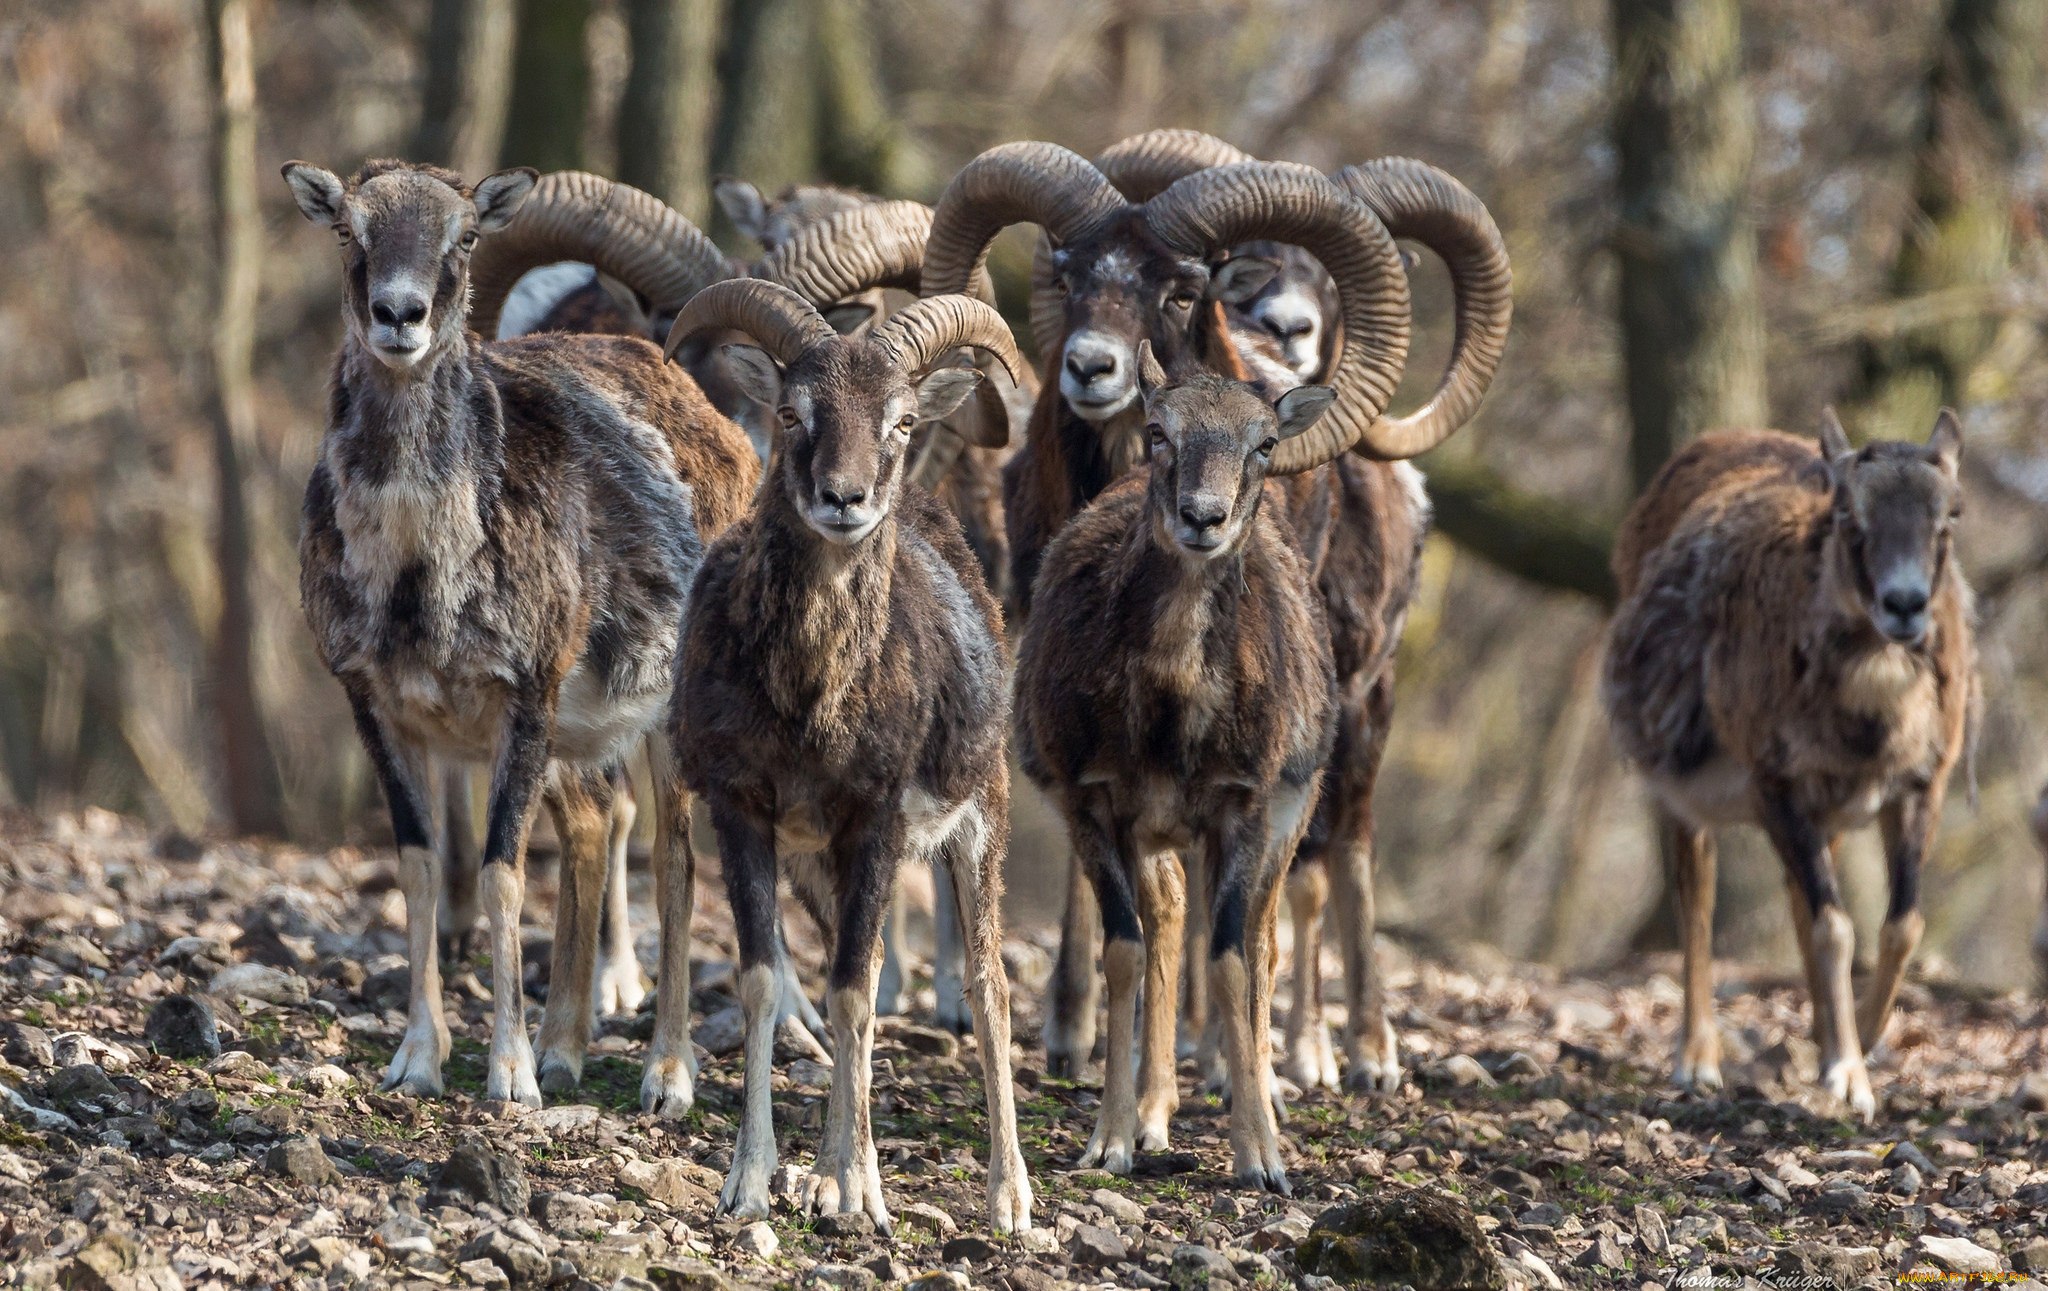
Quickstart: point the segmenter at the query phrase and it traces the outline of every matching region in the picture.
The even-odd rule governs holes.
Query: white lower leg
[[[803,1202],[807,1214],[867,1213],[885,1235],[892,1225],[881,1188],[878,1160],[872,1137],[870,1114],[875,981],[879,967],[879,952],[861,982],[833,990],[828,1003],[836,1055],[825,1134],[812,1171],[804,1185]]]
[[[972,1022],[963,980],[964,952],[960,912],[952,886],[946,879],[941,866],[934,874],[934,984],[938,1025],[959,1034],[966,1033]]]
[[[1290,1190],[1280,1156],[1278,1134],[1271,1103],[1270,1074],[1263,1047],[1252,1034],[1257,1023],[1251,967],[1244,952],[1230,951],[1212,959],[1212,1003],[1222,1020],[1225,1050],[1233,1088],[1230,1117],[1235,1176],[1241,1184],[1287,1194]]]
[[[538,1107],[542,1103],[536,1079],[533,1051],[525,1029],[522,950],[519,935],[519,921],[523,903],[523,876],[514,863],[499,862],[485,865],[479,879],[480,896],[488,922],[492,957],[493,1031],[486,1085],[486,1097]]]
[[[739,987],[745,1025],[742,1117],[732,1165],[721,1193],[719,1212],[749,1219],[764,1219],[769,1214],[769,1185],[778,1159],[772,1117],[771,1084],[777,1005],[777,982],[772,966],[754,965],[741,970]]]
[[[1305,867],[1290,877],[1286,886],[1294,932],[1294,987],[1286,1025],[1286,1062],[1283,1073],[1304,1092],[1320,1087],[1336,1088],[1340,1079],[1324,1009],[1321,968],[1323,917],[1328,895],[1327,871],[1319,864]]]
[[[431,848],[405,847],[399,850],[399,879],[407,913],[407,943],[410,986],[406,1033],[388,1068],[383,1087],[424,1096],[439,1096],[445,1091],[441,1072],[451,1044],[444,1014],[435,920],[442,893],[443,882],[440,860]]]
[[[593,1006],[597,1015],[629,1014],[637,1010],[647,994],[634,947],[631,923],[628,867],[630,839],[638,808],[630,794],[620,793],[614,801],[605,901],[604,932],[594,983]]]
[[[641,1101],[644,1110],[667,1116],[681,1116],[693,1105],[696,1062],[690,1038],[690,951],[694,897],[694,862],[688,838],[688,796],[664,786],[669,762],[660,743],[650,740],[650,762],[657,793],[657,835],[654,857],[660,945],[655,1027],[643,1077]]]
[[[1010,1057],[1009,987],[1000,956],[994,911],[981,912],[981,904],[988,899],[971,873],[954,884],[946,884],[941,874],[941,891],[953,886],[963,919],[976,932],[965,939],[968,991],[982,1067],[990,1124],[988,1195],[991,1228],[999,1236],[1031,1228],[1032,1193],[1018,1135]],[[958,863],[966,867],[976,862],[964,860]]]
[[[1814,999],[1816,1038],[1821,1049],[1821,1078],[1831,1094],[1844,1102],[1859,1116],[1867,1119],[1874,1115],[1875,1104],[1855,1027],[1851,967],[1853,955],[1853,926],[1846,912],[1832,904],[1814,915],[1812,939],[1820,990]]]
[[[1096,1129],[1078,1162],[1079,1168],[1100,1168],[1112,1174],[1129,1174],[1133,1164],[1137,1119],[1133,1046],[1138,988],[1143,969],[1144,948],[1140,942],[1124,938],[1112,938],[1105,943],[1103,956],[1109,1019],[1104,1065],[1104,1089]]]
[[[1881,1042],[1900,989],[1906,967],[1922,936],[1925,922],[1918,910],[1911,910],[1896,919],[1888,919],[1880,929],[1878,963],[1867,987],[1867,995],[1857,1014],[1859,1040],[1867,1058]]]

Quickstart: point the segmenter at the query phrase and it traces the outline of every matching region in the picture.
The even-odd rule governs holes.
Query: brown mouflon
[[[1000,955],[1001,861],[1008,839],[1007,677],[999,611],[953,517],[904,476],[915,425],[953,412],[982,379],[976,368],[943,364],[950,350],[972,345],[1015,371],[1019,364],[1007,328],[991,307],[963,295],[921,300],[857,339],[840,337],[805,297],[758,279],[710,287],[683,310],[670,337],[671,351],[700,329],[730,329],[753,337],[760,346],[729,345],[725,355],[754,398],[775,411],[781,429],[753,512],[711,547],[692,594],[671,720],[683,773],[711,811],[737,928],[746,1032],[742,1123],[719,1211],[764,1218],[776,1156],[769,1083],[774,1041],[777,895],[784,866],[799,896],[833,936],[827,977],[835,1066],[823,1140],[801,1198],[809,1213],[867,1213],[886,1231],[889,1222],[870,1125],[871,1059],[883,920],[905,858],[943,865],[967,925],[967,993],[978,1035],[990,1118],[989,1207],[998,1234],[1029,1228],[1031,1194],[1017,1134],[1009,1060],[1008,990]]]
[[[1761,826],[1780,855],[1809,986],[1826,1089],[1866,1119],[1876,1111],[1864,1057],[1880,1041],[1921,928],[1919,875],[1939,821],[1951,773],[1968,752],[1978,694],[1971,592],[1952,554],[1953,534],[1962,509],[1959,422],[1944,409],[1925,445],[1881,441],[1854,449],[1831,408],[1824,413],[1819,444],[1773,431],[1721,432],[1700,437],[1669,460],[1631,510],[1618,537],[1613,566],[1623,598],[1610,629],[1603,692],[1616,741],[1647,778],[1658,803],[1659,829],[1676,859],[1675,891],[1684,952],[1685,1004],[1674,1079],[1690,1089],[1720,1088],[1720,1037],[1713,1015],[1712,926],[1716,861],[1713,830],[1735,823]],[[1890,898],[1874,974],[1859,1009],[1850,988],[1853,930],[1838,889],[1832,850],[1840,832],[1875,820],[1889,856]]]
[[[335,231],[343,262],[345,334],[331,380],[327,429],[306,492],[301,549],[301,598],[323,661],[341,682],[391,811],[407,913],[412,982],[408,1029],[386,1075],[386,1087],[439,1094],[449,1045],[435,951],[441,861],[430,837],[429,758],[489,764],[491,789],[479,884],[488,918],[495,1007],[487,1095],[537,1105],[541,1090],[574,1086],[590,1035],[596,936],[610,822],[610,768],[633,743],[652,736],[659,827],[656,868],[663,918],[657,1030],[642,1087],[645,1106],[677,1114],[693,1100],[694,1063],[688,1042],[689,804],[659,722],[672,688],[678,627],[705,542],[739,518],[759,473],[746,438],[644,339],[557,335],[486,344],[467,326],[471,254],[479,239],[503,229],[535,186],[532,170],[503,171],[472,186],[440,169],[378,160],[348,179],[297,161],[283,171],[303,214]],[[519,920],[527,830],[536,794],[552,809],[565,846],[557,946],[538,1071],[524,1028]]]

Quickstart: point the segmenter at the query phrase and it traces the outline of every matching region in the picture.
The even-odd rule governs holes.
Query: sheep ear
[[[960,407],[981,382],[983,374],[976,368],[958,365],[935,368],[917,386],[919,421],[937,421],[949,416]]]
[[[486,233],[498,231],[508,225],[532,191],[539,177],[539,172],[531,167],[515,167],[495,173],[478,182],[472,194],[480,231]]]
[[[772,408],[780,406],[783,387],[782,376],[773,360],[763,349],[750,345],[735,343],[722,346],[721,353],[729,367],[734,380],[744,394],[757,403]]]
[[[650,303],[629,285],[605,273],[597,272],[596,281],[600,288],[625,319],[635,334],[648,334],[654,329]]]
[[[290,161],[281,168],[282,175],[293,195],[298,208],[308,220],[317,224],[332,225],[342,221],[345,191],[341,180],[330,171],[299,161]]]
[[[1957,474],[1962,446],[1962,430],[1959,419],[1952,409],[1944,407],[1939,413],[1927,443],[1928,448],[1935,454],[1937,464],[1946,474],[1953,476]]]
[[[1849,455],[1854,451],[1846,432],[1834,408],[1831,404],[1822,410],[1820,426],[1820,442],[1823,453],[1831,465],[1836,460]]]
[[[1279,262],[1268,257],[1253,255],[1238,255],[1227,261],[1214,272],[1208,290],[1209,298],[1231,305],[1238,305],[1250,300],[1280,275],[1281,269]]]
[[[1158,392],[1166,383],[1166,375],[1153,350],[1149,338],[1139,341],[1136,358],[1136,364],[1141,396],[1148,399]]]
[[[1275,408],[1279,421],[1277,437],[1282,440],[1291,439],[1306,430],[1322,417],[1335,400],[1336,392],[1333,387],[1318,385],[1305,385],[1290,390],[1279,398]]]
[[[714,183],[714,197],[719,207],[738,231],[758,243],[766,245],[765,235],[768,217],[765,197],[753,183],[732,177],[720,177]]]

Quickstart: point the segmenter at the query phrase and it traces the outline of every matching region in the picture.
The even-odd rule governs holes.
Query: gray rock
[[[45,1095],[52,1102],[63,1108],[104,1107],[119,1099],[119,1092],[101,1068],[88,1062],[61,1068],[50,1076],[45,1086]]]
[[[941,1249],[941,1259],[948,1264],[964,1261],[970,1263],[980,1263],[995,1257],[998,1249],[986,1238],[973,1234],[963,1234],[946,1242]]]
[[[566,1237],[601,1230],[610,1222],[606,1208],[591,1198],[572,1193],[556,1191],[538,1195],[533,1200],[531,1212],[546,1231]]]
[[[34,1069],[48,1068],[54,1064],[53,1046],[50,1035],[42,1028],[22,1022],[0,1022],[0,1059],[19,1067]]]
[[[1547,1070],[1542,1062],[1526,1052],[1518,1050],[1511,1053],[1496,1066],[1494,1073],[1498,1078],[1505,1080],[1536,1080],[1545,1075]]]
[[[742,1227],[731,1243],[734,1250],[761,1259],[772,1259],[780,1249],[780,1241],[769,1224],[757,1220]]]
[[[1454,1054],[1428,1068],[1430,1076],[1438,1082],[1458,1087],[1493,1088],[1499,1083],[1476,1059],[1466,1054]]]
[[[1616,1271],[1622,1271],[1627,1266],[1627,1256],[1618,1239],[1609,1234],[1603,1233],[1596,1236],[1594,1241],[1574,1262],[1578,1267],[1591,1269],[1595,1268]]]
[[[1310,1222],[1306,1216],[1295,1214],[1288,1214],[1269,1223],[1254,1232],[1248,1240],[1253,1249],[1268,1251],[1292,1248],[1307,1236],[1310,1230]]]
[[[1915,1196],[1919,1193],[1924,1185],[1922,1173],[1912,1162],[1901,1161],[1890,1173],[1887,1183],[1887,1190],[1891,1195],[1908,1198]]]
[[[943,1210],[927,1203],[915,1202],[903,1206],[897,1213],[897,1218],[901,1222],[923,1230],[937,1238],[950,1237],[958,1232],[958,1225],[954,1218]]]
[[[1109,1217],[1121,1224],[1142,1224],[1146,1217],[1144,1207],[1129,1197],[1105,1188],[1098,1188],[1091,1192],[1087,1198],[1088,1202],[1105,1212]]]
[[[821,1285],[846,1288],[850,1291],[865,1291],[877,1285],[877,1278],[873,1270],[857,1265],[822,1263],[811,1268],[805,1277],[808,1285]]]
[[[1673,1243],[1716,1251],[1725,1250],[1728,1243],[1728,1230],[1726,1222],[1717,1215],[1696,1215],[1680,1216],[1670,1224],[1669,1233]]]
[[[260,963],[241,963],[224,969],[212,978],[208,986],[209,993],[228,998],[243,997],[266,1003],[282,1005],[305,1004],[310,997],[310,987],[306,980],[296,974]]]
[[[1190,1243],[1176,1247],[1171,1256],[1167,1277],[1168,1282],[1179,1291],[1196,1291],[1216,1285],[1235,1284],[1240,1280],[1237,1271],[1228,1259],[1219,1252],[1208,1247]]]
[[[1554,1229],[1563,1221],[1565,1212],[1562,1207],[1554,1203],[1540,1203],[1526,1209],[1517,1216],[1517,1223],[1524,1228]]]
[[[2048,1112],[2048,1071],[2028,1072],[2020,1078],[2014,1093],[2014,1100],[2020,1109],[2030,1112]]]
[[[331,1234],[311,1237],[303,1241],[285,1256],[291,1263],[312,1265],[323,1271],[334,1268],[342,1264],[354,1249],[344,1238]]]
[[[1089,1224],[1078,1224],[1068,1244],[1068,1254],[1074,1263],[1091,1267],[1108,1267],[1128,1259],[1128,1247],[1123,1237],[1113,1229]]]
[[[273,1172],[310,1186],[340,1182],[341,1176],[317,1139],[307,1134],[284,1139],[273,1145],[266,1155],[265,1165]]]
[[[1837,1177],[1826,1182],[1812,1200],[1813,1207],[1826,1214],[1855,1214],[1868,1210],[1873,1203],[1869,1190],[1854,1182],[1842,1177]]]
[[[513,1287],[544,1285],[552,1274],[552,1262],[539,1247],[516,1236],[507,1229],[493,1226],[485,1228],[460,1249],[458,1260],[467,1268],[473,1261],[486,1260],[499,1267]]]
[[[64,1264],[57,1278],[61,1285],[81,1291],[182,1291],[182,1281],[158,1253],[142,1245],[134,1235],[110,1230],[91,1240]]]
[[[1303,1272],[1347,1282],[1450,1286],[1500,1291],[1507,1286],[1507,1272],[1463,1198],[1432,1188],[1392,1189],[1324,1212],[1295,1252],[1296,1264]]]
[[[889,1036],[912,1053],[948,1059],[957,1057],[960,1043],[958,1037],[946,1029],[898,1023],[890,1029]]]
[[[152,1007],[145,1022],[144,1039],[154,1051],[166,1057],[183,1060],[211,1060],[221,1054],[221,1043],[216,1020],[211,1006],[196,996],[179,994],[165,997]]]
[[[434,1176],[433,1193],[485,1202],[510,1215],[524,1215],[527,1211],[532,1193],[518,1157],[490,1150],[481,1139],[471,1138],[459,1144]]]
[[[1957,1273],[1995,1273],[2001,1271],[2001,1264],[1996,1254],[1963,1237],[1946,1237],[1923,1234],[1917,1239],[1916,1250],[1939,1269]]]
[[[489,1259],[479,1258],[459,1263],[458,1270],[469,1284],[480,1287],[507,1287],[511,1285],[509,1277],[501,1267]]]
[[[2048,1273],[2048,1237],[2037,1237],[2018,1246],[2009,1253],[2013,1268],[2038,1275]]]
[[[394,1214],[375,1230],[372,1235],[377,1244],[392,1255],[431,1254],[434,1249],[432,1229],[418,1218],[404,1214]]]
[[[1903,1140],[1891,1148],[1884,1159],[1895,1167],[1900,1164],[1910,1164],[1918,1170],[1924,1179],[1932,1177],[1935,1172],[1935,1165],[1920,1148],[1910,1140]]]
[[[905,1285],[905,1291],[969,1291],[971,1284],[966,1275],[956,1270],[941,1269],[923,1274],[908,1281]]]
[[[877,1230],[874,1220],[864,1212],[848,1212],[821,1215],[814,1221],[814,1231],[820,1236],[834,1240],[859,1239],[873,1236]]]
[[[909,1267],[892,1255],[884,1254],[868,1261],[865,1266],[876,1278],[879,1283],[888,1284],[899,1284],[907,1281],[912,1273]]]

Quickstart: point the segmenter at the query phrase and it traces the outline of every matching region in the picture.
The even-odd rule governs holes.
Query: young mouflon
[[[645,339],[561,334],[485,343],[467,325],[469,259],[477,241],[504,227],[534,187],[534,171],[510,169],[471,185],[437,167],[373,160],[348,179],[298,161],[282,171],[304,216],[334,230],[342,262],[344,337],[333,368],[325,435],[306,492],[300,554],[302,602],[322,660],[341,683],[390,810],[407,913],[411,987],[408,1028],[386,1074],[386,1087],[438,1094],[449,1046],[435,949],[442,862],[431,839],[430,758],[489,765],[490,790],[479,885],[489,925],[494,1015],[486,1094],[531,1105],[577,1082],[590,1033],[599,908],[606,870],[612,768],[633,744],[650,738],[658,824],[656,872],[663,923],[657,1023],[641,1094],[647,1107],[677,1114],[693,1101],[694,1064],[688,1038],[689,803],[662,731],[686,596],[707,542],[740,516],[760,471],[744,435]],[[524,1028],[520,923],[527,829],[537,795],[551,807],[565,847],[556,950],[538,1068]]]
[[[766,481],[750,514],[711,547],[691,598],[671,721],[683,775],[709,808],[738,932],[741,1000],[745,1017],[743,1120],[718,1209],[750,1218],[766,1216],[776,1153],[769,1084],[774,1041],[777,896],[783,873],[832,939],[827,984],[835,1066],[823,1138],[802,1196],[810,1213],[865,1213],[886,1230],[889,1222],[870,1125],[870,1086],[882,925],[902,862],[930,859],[951,881],[966,930],[966,978],[990,1115],[988,1205],[998,1234],[1029,1228],[1031,1195],[1017,1133],[1009,1059],[1008,989],[1000,956],[999,904],[1008,831],[1008,682],[999,611],[952,515],[904,476],[912,434],[919,422],[946,416],[974,391],[981,373],[945,361],[963,345],[986,351],[1014,373],[1019,365],[1007,327],[991,307],[963,295],[920,300],[859,338],[840,337],[805,297],[774,282],[719,283],[686,306],[669,338],[672,350],[699,329],[730,328],[759,343],[727,347],[727,359],[780,425]]]
[[[1677,860],[1675,891],[1683,944],[1685,1000],[1676,1081],[1697,1090],[1720,1087],[1720,1036],[1714,1020],[1711,945],[1716,860],[1713,830],[1736,823],[1762,827],[1780,857],[1803,956],[1826,1090],[1866,1119],[1876,1110],[1864,1057],[1881,1039],[1908,961],[1921,935],[1920,877],[1957,763],[1967,757],[1978,693],[1971,593],[1952,551],[1964,499],[1957,473],[1963,438],[1955,414],[1943,409],[1926,443],[1874,442],[1855,449],[1830,408],[1817,442],[1765,430],[1703,435],[1667,462],[1627,516],[1613,561],[1622,597],[1610,631],[1602,690],[1617,742],[1651,784],[1662,832]],[[1890,897],[1873,974],[1859,1008],[1851,989],[1853,929],[1836,882],[1834,839],[1875,819],[1888,857]]]

